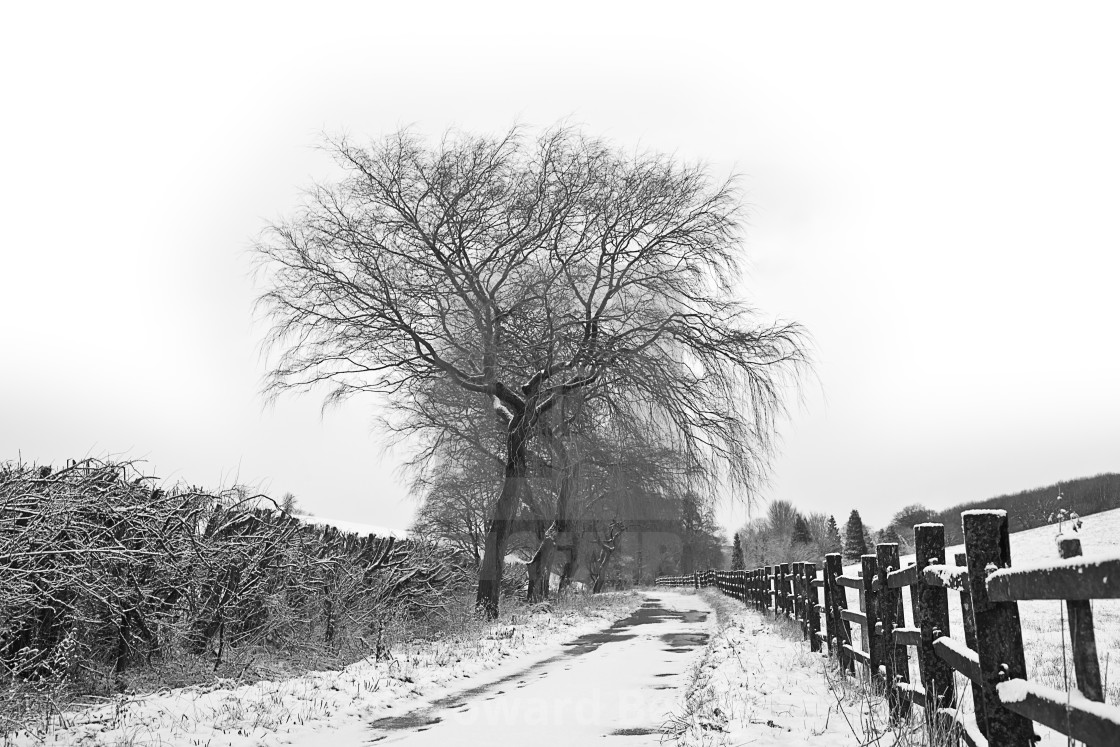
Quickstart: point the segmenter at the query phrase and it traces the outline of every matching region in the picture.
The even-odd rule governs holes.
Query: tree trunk
[[[527,570],[529,579],[527,601],[531,603],[544,602],[548,597],[553,559],[556,549],[568,554],[570,560],[573,556],[570,526],[570,509],[573,494],[578,478],[578,466],[572,464],[568,451],[561,443],[555,443],[554,447],[561,462],[562,473],[556,508],[556,517],[543,536],[540,546]]]
[[[532,560],[527,567],[528,583],[526,601],[530,603],[537,603],[545,601],[548,597],[552,563],[555,546],[556,523],[553,523],[547,531]]]
[[[617,548],[617,543],[622,533],[621,529],[616,532],[612,525],[610,538],[605,542],[600,542],[600,550],[598,558],[592,565],[590,571],[590,579],[592,583],[591,593],[600,593],[605,585],[605,570],[614,552]]]
[[[507,433],[507,449],[505,471],[502,490],[493,510],[487,528],[476,596],[476,605],[490,620],[498,617],[501,580],[504,569],[504,561],[507,540],[519,507],[519,497],[527,481],[527,462],[526,445],[529,434],[524,416],[516,415],[510,424]]]
[[[569,532],[570,542],[569,546],[566,550],[568,556],[561,569],[558,592],[561,592],[568,588],[573,580],[578,564],[579,559],[578,552],[580,537],[579,533]]]
[[[605,571],[608,563],[613,553],[613,548],[603,548],[600,553],[599,557],[594,569],[591,573],[592,586],[591,591],[596,594],[601,592],[605,583]]]

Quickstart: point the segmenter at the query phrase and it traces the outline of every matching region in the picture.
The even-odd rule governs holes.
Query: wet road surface
[[[662,590],[645,593],[639,610],[605,629],[568,642],[562,653],[546,658],[498,680],[441,699],[424,708],[372,722],[367,744],[404,746],[509,744],[534,746],[595,744],[626,745],[658,745],[668,717],[680,708],[690,667],[707,642],[709,608],[697,596]]]

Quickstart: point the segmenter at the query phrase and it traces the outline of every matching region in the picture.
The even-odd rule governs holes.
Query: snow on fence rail
[[[855,675],[857,663],[873,682],[886,689],[892,719],[903,719],[915,704],[925,709],[927,728],[953,729],[968,746],[1033,747],[1035,721],[1091,746],[1120,745],[1120,708],[1105,704],[1089,599],[1120,598],[1120,555],[1083,558],[1079,539],[1060,537],[1058,560],[1011,565],[1006,511],[963,511],[965,550],[947,564],[944,525],[927,523],[914,526],[915,565],[900,567],[897,543],[879,543],[874,554],[863,555],[857,576],[844,575],[839,553],[826,555],[819,578],[816,563],[798,561],[739,571],[703,571],[691,575],[658,578],[658,585],[712,587],[763,611],[797,620],[812,651],[826,650],[837,658],[842,670]],[[1028,680],[1017,602],[1037,599],[1066,600],[1077,691],[1065,692]],[[961,694],[954,693],[954,671],[969,679],[975,712],[969,716],[958,710]],[[948,592],[960,593],[964,640],[950,635]],[[909,649],[915,650],[921,682],[909,683]],[[846,588],[858,591],[859,609],[848,608]],[[911,586],[909,622],[902,598],[902,588]],[[852,639],[852,623],[860,626],[859,639]]]

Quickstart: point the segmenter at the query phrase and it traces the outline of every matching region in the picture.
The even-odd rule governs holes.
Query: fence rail
[[[844,575],[840,553],[827,554],[823,563],[803,562],[775,564],[749,570],[698,572],[690,575],[658,578],[657,584],[698,588],[713,586],[759,611],[796,620],[812,651],[824,651],[836,657],[841,669],[855,675],[857,663],[868,678],[886,691],[892,720],[906,718],[914,704],[923,708],[928,729],[951,730],[964,742],[975,747],[1034,747],[1034,721],[1088,745],[1120,745],[1120,708],[1105,703],[1089,599],[1120,598],[1120,555],[1084,559],[1078,538],[1060,537],[1057,560],[1011,565],[1006,511],[966,511],[961,514],[966,549],[947,563],[944,525],[927,523],[914,526],[915,563],[901,568],[897,543],[882,543],[861,558],[858,575]],[[1026,673],[1018,600],[1066,600],[1077,692],[1065,692],[1031,681]],[[951,590],[960,593],[964,640],[950,629],[948,596]],[[964,694],[954,692],[954,671],[967,678],[975,713],[965,716],[959,707]],[[909,652],[915,655],[920,682],[909,683]],[[847,589],[858,592],[859,609],[848,607]],[[907,614],[901,591],[909,586],[912,607]],[[853,638],[851,624],[860,626],[859,638]]]

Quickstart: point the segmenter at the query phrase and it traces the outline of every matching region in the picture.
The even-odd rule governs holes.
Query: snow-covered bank
[[[882,699],[865,699],[849,688],[831,686],[827,657],[810,652],[797,627],[792,622],[765,616],[712,589],[700,591],[708,603],[717,610],[719,631],[713,635],[699,664],[682,712],[674,720],[678,744],[687,747],[734,745],[785,745],[809,742],[816,747],[866,744],[869,724],[885,724],[886,706]],[[886,747],[895,743],[889,731],[877,744]]]
[[[204,747],[298,744],[320,744],[328,738],[336,742],[341,734],[360,734],[370,721],[410,710],[457,689],[472,687],[560,650],[562,641],[603,628],[638,607],[636,594],[603,595],[607,603],[520,616],[502,624],[486,627],[480,637],[424,643],[396,652],[395,660],[378,662],[367,659],[338,671],[315,672],[283,681],[267,681],[241,686],[220,680],[208,686],[177,689],[135,698],[121,697],[110,704],[65,714],[61,727],[55,722],[48,734],[21,732],[7,742],[21,747],[46,743],[61,745],[173,745]]]

